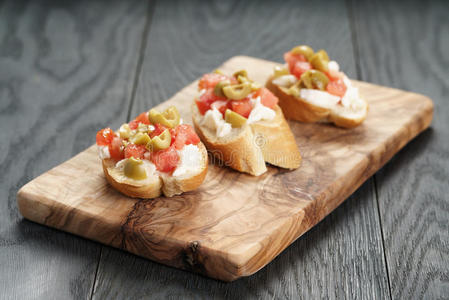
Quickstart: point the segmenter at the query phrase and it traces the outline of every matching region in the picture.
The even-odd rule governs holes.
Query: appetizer
[[[96,140],[106,179],[115,189],[130,197],[147,198],[155,198],[163,194],[168,197],[196,189],[203,181],[207,172],[208,159],[206,149],[191,126],[186,124],[180,124],[181,119],[177,107],[171,106],[162,112],[152,109],[148,112],[143,113],[129,123],[122,125],[118,131],[107,128],[97,131]]]
[[[368,110],[368,103],[360,97],[358,88],[354,87],[346,75],[340,71],[338,63],[331,60],[325,50],[314,51],[311,47],[304,45],[299,45],[283,55],[286,62],[286,67],[276,67],[273,75],[265,86],[279,98],[279,105],[282,109],[286,118],[306,122],[332,122],[339,127],[350,128],[355,127],[362,123],[366,117]]]
[[[203,142],[214,157],[219,159],[226,165],[236,170],[256,176],[263,174],[267,170],[265,162],[282,168],[295,169],[300,165],[301,157],[293,135],[278,105],[278,98],[267,89],[250,79],[245,70],[241,70],[228,77],[219,71],[204,75],[199,82],[199,95],[192,105],[193,122],[196,130]]]

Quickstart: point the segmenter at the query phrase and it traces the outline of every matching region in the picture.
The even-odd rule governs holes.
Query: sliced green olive
[[[327,52],[323,49],[319,49],[321,50],[317,51],[317,53],[322,53],[319,55],[322,55],[325,60],[330,61],[330,59]]]
[[[322,72],[317,70],[308,70],[301,75],[299,82],[299,87],[311,89],[316,88],[321,90],[325,90],[327,85],[329,81],[328,77]]]
[[[155,136],[151,141],[152,150],[155,151],[163,150],[168,148],[170,146],[171,142],[171,135],[169,130],[167,129],[166,128],[159,136]]]
[[[309,46],[305,45],[300,45],[295,47],[291,50],[292,55],[293,54],[299,54],[303,55],[308,61],[314,54],[314,50]]]
[[[252,82],[249,78],[241,75],[238,75],[237,77],[237,81],[240,83]]]
[[[235,100],[239,100],[243,99],[250,94],[252,90],[251,88],[251,84],[249,82],[245,82],[247,83],[244,83],[233,85],[226,86],[222,89],[225,96],[230,99]]]
[[[124,168],[124,172],[125,176],[135,180],[142,180],[147,178],[147,174],[143,165],[143,161],[139,159],[135,159],[134,157],[129,157],[125,163]]]
[[[223,93],[222,88],[226,86],[231,84],[230,80],[223,80],[219,82],[218,82],[215,87],[214,90],[214,94],[221,97],[225,97],[225,95]]]
[[[124,139],[128,139],[129,138],[131,134],[131,130],[128,124],[124,124],[119,128],[119,132],[120,138]]]
[[[138,132],[132,137],[131,137],[130,141],[135,144],[138,145],[146,145],[151,139],[147,133]]]
[[[294,85],[293,85],[289,88],[287,92],[291,95],[298,98],[300,97],[300,87],[296,84]]]
[[[277,65],[274,69],[274,78],[276,78],[284,75],[288,75],[290,74],[287,68],[278,66]]]
[[[224,74],[221,70],[217,69],[213,71],[215,72],[214,73],[222,75],[224,75]]]
[[[246,70],[242,69],[243,70],[240,70],[234,73],[233,76],[233,77],[238,78],[240,76],[247,78],[248,78],[248,75]]]
[[[151,109],[148,114],[149,120],[152,124],[161,124],[167,127],[172,128],[178,125],[179,125],[180,119],[180,115],[176,107],[174,106],[170,106],[170,107],[166,109],[163,113],[161,113],[155,109]]]
[[[247,119],[239,114],[229,109],[226,109],[225,114],[225,121],[229,123],[234,127],[240,128],[241,127],[246,123]]]
[[[327,54],[324,50],[321,50],[316,53],[310,58],[310,64],[311,62],[313,68],[315,69],[323,72],[327,72],[328,70],[328,66],[329,58]]]

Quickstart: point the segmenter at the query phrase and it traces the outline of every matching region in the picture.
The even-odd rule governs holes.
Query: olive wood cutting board
[[[325,124],[307,124],[296,122],[289,122],[303,157],[301,167],[293,172],[269,166],[265,175],[257,177],[243,174],[210,161],[207,178],[198,190],[170,198],[162,197],[150,200],[131,199],[117,192],[106,183],[95,145],[67,161],[43,174],[22,187],[16,196],[21,214],[27,219],[110,245],[170,266],[195,272],[226,281],[253,274],[266,265],[295,240],[330,213],[381,167],[408,142],[430,125],[433,114],[433,104],[430,99],[422,95],[361,82],[354,81],[364,98],[369,102],[370,110],[364,123],[355,129],[344,129]],[[237,56],[224,63],[220,70],[230,74],[241,68],[247,69],[250,77],[263,84],[271,74],[276,63],[249,57]],[[191,123],[190,106],[193,99],[197,94],[197,81],[183,89],[167,101],[159,105],[160,109],[176,103],[185,122]]]

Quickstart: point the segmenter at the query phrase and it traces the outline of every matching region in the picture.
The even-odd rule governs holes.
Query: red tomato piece
[[[175,170],[179,162],[180,158],[174,146],[170,146],[169,148],[155,152],[151,155],[151,159],[152,161],[155,165],[157,169],[158,170],[162,172],[170,172],[170,173]]]
[[[163,125],[158,123],[159,124],[154,124],[155,129],[151,132],[150,133],[150,137],[153,138],[156,136],[159,136],[163,131],[167,129],[168,128]]]
[[[139,123],[142,123],[148,125],[150,124],[150,122],[148,118],[148,113],[146,112],[141,113],[137,118],[136,116],[135,120]]]
[[[325,73],[331,81],[336,81],[341,79],[342,80],[344,76],[345,75],[341,72],[332,70],[329,70],[329,71]]]
[[[197,99],[195,101],[200,112],[203,116],[211,107],[211,104],[216,101],[222,101],[226,100],[226,98],[218,96],[214,94],[213,89],[209,89]]]
[[[293,68],[290,68],[290,70],[291,74],[292,74],[299,79],[303,73],[307,71],[312,69],[312,65],[308,62],[297,61],[293,66]]]
[[[230,101],[231,110],[241,115],[247,119],[252,109],[252,105],[249,100],[250,99],[246,98],[242,100],[234,100]]]
[[[342,79],[335,81],[330,81],[327,85],[326,90],[331,94],[337,96],[342,97],[345,95],[347,88]]]
[[[228,105],[229,101],[225,101],[219,100],[217,101],[216,101],[211,104],[211,108],[215,108],[224,116],[226,109],[229,108]]]
[[[172,140],[174,147],[178,150],[182,149],[184,145],[195,144],[193,145],[199,144],[200,140],[198,136],[190,125],[185,124],[181,124],[174,129],[172,135]],[[173,143],[173,138],[174,138],[174,142]]]
[[[207,73],[209,74],[204,74],[202,78],[200,79],[199,84],[199,88],[200,90],[214,88],[217,83],[223,80],[229,79],[229,77],[225,75],[223,75],[216,73]]]
[[[290,52],[286,52],[284,55],[284,59],[288,65],[291,73],[294,68],[295,64],[298,62],[307,62],[307,60],[304,55],[298,54],[293,54]]]
[[[259,96],[261,97],[261,104],[272,109],[273,109],[278,102],[279,101],[278,99],[271,91],[264,87],[263,87],[257,91],[256,92],[254,96],[256,97]]]
[[[122,147],[122,139],[118,137],[114,137],[111,143],[111,144],[108,145],[109,152],[112,159],[116,160],[120,160],[124,158],[124,153]]]
[[[127,158],[133,157],[137,159],[142,159],[146,150],[145,146],[143,145],[128,144],[124,151],[124,157]]]
[[[97,131],[96,140],[97,145],[101,146],[105,146],[110,144],[112,141],[115,135],[114,136],[114,131],[110,128],[107,128]]]
[[[133,130],[137,129],[139,122],[137,120],[133,120],[127,124],[129,125],[129,126],[131,130]]]

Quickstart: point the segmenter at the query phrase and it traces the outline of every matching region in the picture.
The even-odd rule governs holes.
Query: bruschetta
[[[304,122],[331,122],[340,127],[351,128],[360,125],[366,118],[368,111],[368,104],[359,94],[358,88],[354,87],[346,75],[340,71],[338,63],[330,59],[325,50],[314,51],[311,47],[304,45],[299,45],[283,55],[286,62],[286,67],[276,67],[273,76],[266,82],[266,87],[279,98],[279,105],[282,109],[286,118]]]
[[[199,136],[213,156],[228,166],[236,170],[258,176],[267,171],[266,162],[276,166],[288,169],[295,169],[299,167],[301,160],[301,156],[290,128],[279,107],[277,97],[268,90],[250,79],[244,69],[228,76],[218,71],[204,75],[199,82],[198,87],[199,93],[192,106],[193,124]]]
[[[101,129],[96,136],[96,142],[106,179],[113,187],[127,196],[141,198],[154,198],[163,194],[168,197],[196,189],[203,181],[206,175],[208,163],[207,151],[192,127],[186,124],[180,124],[180,114],[174,105],[162,112],[152,109],[148,112],[144,112],[130,122],[121,126],[116,132],[109,128]]]

